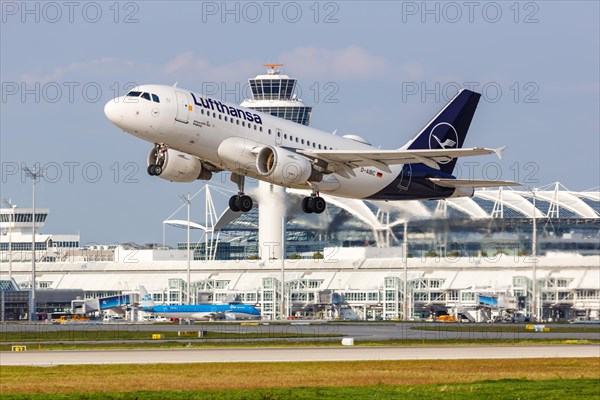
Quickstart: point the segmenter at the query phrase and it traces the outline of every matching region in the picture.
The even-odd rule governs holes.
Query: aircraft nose
[[[116,98],[107,102],[104,108],[104,112],[106,116],[113,124],[118,125],[122,118],[123,117],[119,109],[121,102],[122,98]]]

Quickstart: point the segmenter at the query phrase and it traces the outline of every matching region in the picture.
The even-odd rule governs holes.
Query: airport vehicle
[[[463,144],[481,95],[465,89],[461,90],[424,128],[401,148],[396,150],[379,150],[357,135],[338,136],[251,109],[219,101],[175,86],[143,85],[134,88],[124,96],[113,99],[105,105],[104,112],[109,120],[124,131],[154,144],[147,157],[148,174],[176,182],[191,182],[197,179],[210,180],[214,173],[226,170],[232,172],[231,180],[238,185],[238,194],[231,197],[229,203],[230,210],[248,212],[253,206],[253,201],[244,191],[245,176],[291,188],[310,189],[312,194],[302,200],[302,210],[307,213],[322,213],[327,206],[319,192],[347,198],[382,200],[412,200],[472,196],[475,187],[516,186],[517,182],[458,179],[452,174],[458,157],[486,155],[494,153],[500,157],[504,148],[462,148]]]
[[[91,319],[84,315],[67,314],[59,316],[59,317],[52,320],[53,323],[65,324],[68,323],[86,323],[91,321]]]
[[[124,322],[125,321],[123,317],[119,315],[107,315],[109,314],[103,316],[103,322],[108,323],[120,322]]]
[[[141,299],[140,304],[140,310],[151,313],[156,317],[155,321],[159,322],[159,317],[185,319],[210,320],[217,319],[220,317],[231,319],[255,319],[260,317],[260,311],[252,306],[238,303],[218,304],[203,304],[181,305],[156,305],[144,286],[139,287]]]
[[[593,319],[580,316],[569,322],[572,324],[600,324],[600,320],[598,319]]]

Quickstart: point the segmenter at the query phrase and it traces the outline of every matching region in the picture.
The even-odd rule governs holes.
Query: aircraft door
[[[189,110],[190,106],[189,97],[187,93],[176,90],[177,104],[177,111],[175,119],[179,122],[185,123],[187,124],[189,120]]]
[[[281,130],[281,129],[276,128],[278,129],[275,129],[275,137],[276,145],[280,145],[282,144],[283,134]]]

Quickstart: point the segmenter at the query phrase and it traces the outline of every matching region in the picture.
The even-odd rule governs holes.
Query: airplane
[[[147,157],[147,173],[173,182],[191,182],[197,179],[210,180],[213,174],[226,170],[232,172],[231,180],[238,185],[238,194],[230,197],[229,206],[232,211],[249,212],[253,206],[253,199],[244,193],[246,176],[291,188],[311,190],[311,195],[302,199],[302,210],[307,213],[322,213],[327,206],[320,193],[349,198],[392,201],[405,200],[439,199],[472,196],[476,187],[519,186],[518,182],[458,179],[452,173],[459,157],[495,154],[500,158],[505,147],[495,149],[478,147],[468,148],[462,147],[481,95],[464,88],[410,140],[398,150],[382,150],[373,146],[360,136],[352,135],[339,136],[251,109],[213,99],[191,91],[172,86],[150,84],[135,87],[125,95],[109,101],[104,108],[105,115],[114,124],[126,132],[154,144]]]
[[[212,320],[221,316],[226,317],[232,317],[235,319],[255,319],[260,318],[260,311],[252,306],[238,303],[220,304],[203,304],[181,305],[156,305],[144,286],[140,286],[139,289],[141,297],[140,306],[140,310],[156,315],[168,318],[176,318],[202,320]]]

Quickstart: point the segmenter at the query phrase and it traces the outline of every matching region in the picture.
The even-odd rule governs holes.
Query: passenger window
[[[305,142],[303,138],[301,141],[301,142],[304,146],[304,142]]]
[[[216,118],[216,114],[217,113],[213,112],[213,118]]]
[[[272,134],[271,129],[268,129],[268,134],[271,135]]]
[[[310,146],[310,141],[307,140],[307,145]]]
[[[204,114],[204,109],[201,109],[201,114]]]
[[[290,135],[290,140],[293,141],[294,139],[292,135]]]
[[[150,94],[146,92],[145,92],[143,93],[142,93],[141,97],[145,99],[150,101]]]
[[[287,139],[287,134],[284,134],[284,139]]]
[[[236,124],[239,125],[240,123],[239,122],[241,121],[237,120],[236,119]]]
[[[277,132],[277,137],[281,137],[281,132]]]
[[[318,147],[320,150],[322,148],[321,144],[319,144]]]
[[[152,93],[152,98],[154,102],[159,103],[160,103],[159,98],[157,95],[153,94]]]
[[[227,115],[226,117],[225,115],[224,119],[227,123],[228,120]]]
[[[242,122],[242,126],[245,126],[245,122],[243,120]]]
[[[257,125],[255,125],[253,126],[254,130],[257,130]]]
[[[262,132],[263,130],[262,125],[260,128],[259,126],[259,131]]]
[[[222,116],[220,113],[218,117],[221,121],[222,118]]]

